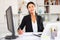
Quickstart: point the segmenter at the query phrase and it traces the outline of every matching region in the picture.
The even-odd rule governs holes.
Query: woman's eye
[[[31,8],[30,6],[29,8]]]
[[[32,7],[33,7],[33,6],[32,5]]]

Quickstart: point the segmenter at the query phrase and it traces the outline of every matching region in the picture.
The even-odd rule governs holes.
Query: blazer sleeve
[[[41,22],[42,32],[44,29],[43,20],[41,16]]]
[[[26,22],[25,19],[25,17],[24,17],[21,23],[18,28],[19,31],[19,29],[23,30],[24,27]]]

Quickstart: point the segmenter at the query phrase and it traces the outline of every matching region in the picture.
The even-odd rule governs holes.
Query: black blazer
[[[28,15],[24,17],[21,24],[18,29],[19,30],[20,28],[22,31],[25,26],[25,31],[28,32],[33,32],[32,24],[31,19],[31,15]],[[37,22],[37,24],[38,32],[42,32],[44,28],[43,26],[42,17],[38,15],[36,15],[37,17],[36,16]]]

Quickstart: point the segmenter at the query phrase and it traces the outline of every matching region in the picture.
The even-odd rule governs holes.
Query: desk
[[[9,40],[40,40],[40,37],[33,35],[38,33],[24,33],[23,35],[18,35],[20,36],[16,39],[6,39]],[[4,38],[0,39],[3,40],[7,40]],[[42,32],[39,33],[37,34],[42,34],[40,33]]]
[[[37,34],[37,33],[25,33],[25,34],[19,36],[20,37],[14,40],[40,40],[40,37],[36,36],[34,34]],[[39,34],[39,33],[38,34]]]
[[[24,37],[19,37],[16,39],[6,39],[9,40],[40,40],[40,38],[35,36],[22,36]],[[7,40],[3,38],[2,38],[1,40]]]
[[[46,39],[40,39],[42,38],[34,35],[33,36],[34,33],[25,33],[22,35],[18,35],[20,36],[16,39],[9,39],[1,38],[0,40],[48,40],[48,38]],[[52,40],[51,38],[50,40]],[[35,34],[36,34],[37,33],[35,33]]]

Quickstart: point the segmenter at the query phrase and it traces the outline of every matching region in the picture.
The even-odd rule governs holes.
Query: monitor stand
[[[10,36],[6,36],[5,39],[15,39],[19,36],[11,35]]]

